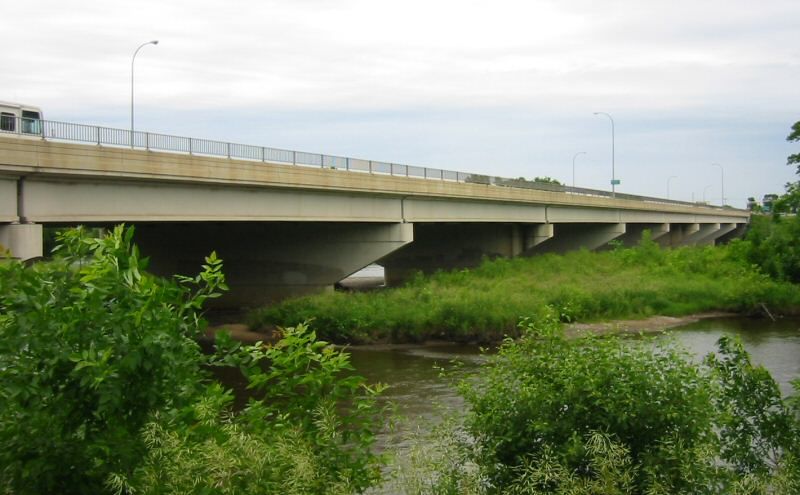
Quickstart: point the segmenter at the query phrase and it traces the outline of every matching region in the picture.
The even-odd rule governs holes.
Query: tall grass
[[[719,247],[693,247],[665,250],[647,239],[637,247],[601,252],[578,251],[562,255],[549,254],[523,258],[486,260],[477,268],[435,273],[429,276],[418,275],[404,286],[375,292],[349,293],[337,292],[295,299],[254,311],[248,320],[253,328],[273,325],[290,326],[312,318],[324,338],[342,342],[365,342],[378,341],[411,342],[438,338],[459,341],[491,341],[514,333],[520,316],[539,314],[546,305],[555,307],[563,321],[587,321],[617,318],[635,318],[656,315],[678,316],[713,310],[740,312],[759,312],[761,303],[778,312],[796,312],[800,307],[800,287],[772,279],[746,260],[745,247],[739,242]]]

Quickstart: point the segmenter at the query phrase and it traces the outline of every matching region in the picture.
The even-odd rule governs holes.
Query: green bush
[[[465,395],[472,408],[466,425],[478,444],[478,459],[492,483],[499,487],[511,486],[525,463],[540,462],[545,458],[554,459],[571,472],[589,472],[592,459],[584,441],[598,431],[623,446],[640,473],[632,484],[644,492],[656,477],[675,492],[692,492],[698,487],[690,483],[678,460],[664,455],[663,450],[681,448],[682,457],[691,456],[694,466],[692,475],[703,478],[710,465],[699,455],[701,446],[711,445],[714,437],[711,429],[713,416],[709,382],[682,352],[670,346],[661,346],[654,352],[647,346],[610,338],[565,339],[555,315],[546,314],[535,320],[524,320],[524,336],[519,341],[506,341],[480,384],[465,389]]]
[[[482,475],[486,493],[534,494],[653,493],[757,493],[794,494],[800,487],[800,466],[797,462],[800,445],[799,409],[783,400],[773,379],[764,368],[752,365],[740,342],[726,338],[720,340],[718,354],[711,354],[702,365],[673,345],[606,337],[564,338],[556,310],[550,309],[532,319],[522,320],[523,335],[518,341],[506,340],[480,380],[462,384],[462,391],[471,408],[464,424],[473,441],[462,444]]]
[[[800,283],[800,216],[776,216],[772,217],[760,216],[753,216],[750,230],[746,238],[747,244],[746,256],[750,262],[759,266],[765,273],[782,280],[786,280],[796,283]]]
[[[163,494],[201,493],[317,494],[321,495],[360,493],[380,480],[382,458],[371,452],[375,432],[383,425],[384,417],[375,401],[382,387],[367,385],[362,377],[342,374],[352,371],[348,355],[319,340],[306,325],[285,329],[282,339],[272,345],[243,346],[218,333],[218,354],[211,360],[215,366],[237,366],[242,370],[254,395],[242,411],[234,415],[229,408],[233,397],[218,386],[209,387],[201,398],[180,414],[162,415],[146,425],[142,438],[148,447],[147,456],[132,474],[116,473],[109,480],[116,493]]]
[[[195,279],[182,278],[179,283],[155,278],[142,271],[147,265],[130,241],[134,230],[120,227],[104,238],[87,238],[83,229],[70,230],[59,236],[60,246],[53,261],[28,267],[12,261],[0,264],[0,430],[0,486],[16,494],[35,493],[100,493],[109,472],[124,472],[137,464],[146,451],[138,433],[154,410],[182,407],[191,400],[202,378],[199,364],[203,360],[195,338],[199,333],[197,309],[224,284],[220,262],[212,254],[203,272]]]
[[[18,495],[49,493],[79,494],[124,493],[172,494],[199,493],[329,494],[361,492],[378,481],[382,459],[371,452],[374,435],[385,419],[375,400],[382,387],[370,387],[352,371],[348,355],[323,342],[305,325],[284,329],[282,338],[273,345],[242,346],[220,334],[216,355],[204,357],[196,340],[204,325],[198,313],[206,299],[225,289],[221,263],[212,252],[198,277],[176,277],[172,282],[145,273],[146,262],[132,243],[133,230],[118,227],[105,237],[90,238],[83,228],[61,233],[53,260],[28,266],[8,260],[0,269],[0,492]],[[241,412],[232,411],[232,395],[212,380],[206,366],[237,366],[247,378],[254,397]]]

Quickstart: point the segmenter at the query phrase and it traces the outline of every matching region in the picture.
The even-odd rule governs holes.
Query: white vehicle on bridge
[[[29,134],[40,135],[42,131],[41,120],[43,117],[41,109],[34,106],[10,102],[0,101],[0,132],[5,132]]]

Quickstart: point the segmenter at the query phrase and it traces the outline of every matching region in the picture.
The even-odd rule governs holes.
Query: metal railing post
[[[373,164],[372,160],[369,160],[368,164],[369,168],[369,173],[372,174],[373,172]]]
[[[262,163],[265,162],[265,147],[261,147],[261,159]]]
[[[324,168],[325,167],[324,162],[324,154],[320,154],[321,160],[321,168]]]
[[[227,157],[229,159],[231,158],[230,151],[230,143],[226,143],[226,147]]]
[[[346,157],[346,170],[349,171],[350,169],[350,158],[348,157]]]
[[[96,136],[96,142],[99,147],[101,144],[101,135],[100,128],[99,126],[95,126]]]
[[[292,164],[295,165],[296,165],[296,151],[292,151]]]

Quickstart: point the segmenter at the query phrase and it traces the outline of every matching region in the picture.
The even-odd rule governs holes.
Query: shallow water
[[[407,433],[420,429],[428,430],[431,422],[441,419],[445,412],[458,412],[466,407],[455,386],[457,381],[475,374],[485,359],[477,346],[449,345],[431,346],[386,346],[349,349],[356,371],[372,382],[380,382],[390,386],[384,393],[384,399],[394,404],[402,420],[396,430],[382,433],[380,440],[382,446],[404,446]],[[669,333],[699,360],[716,349],[716,341],[723,335],[740,336],[754,363],[765,365],[778,383],[784,396],[792,392],[790,381],[800,375],[800,319],[784,319],[773,322],[769,320],[736,317],[708,319],[672,329]],[[645,336],[644,338],[666,338],[659,336]],[[460,363],[454,366],[453,360]]]

